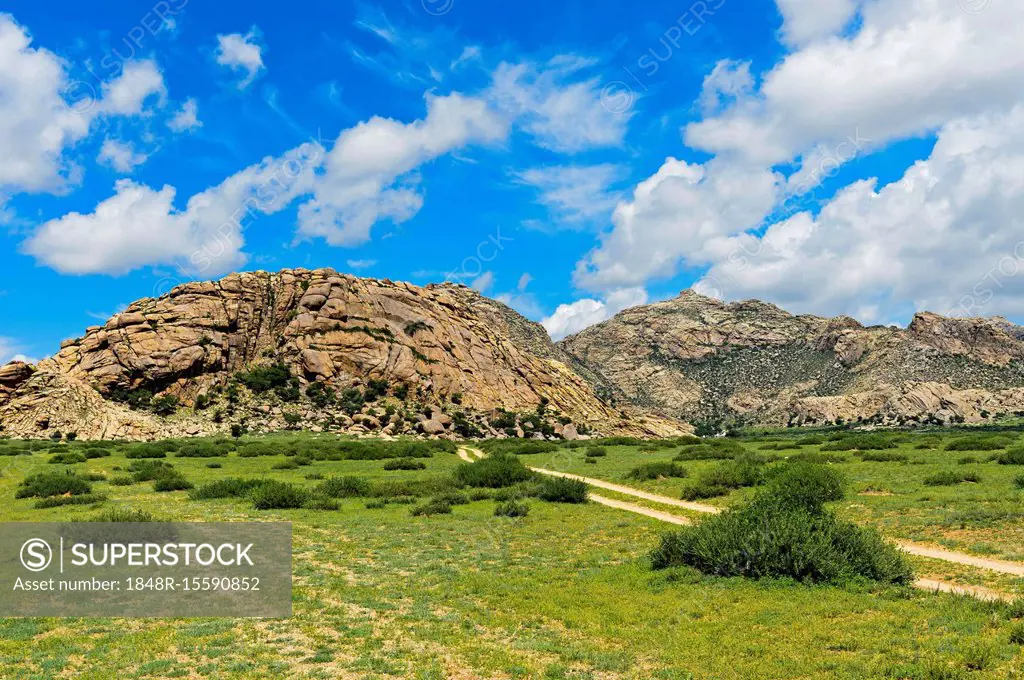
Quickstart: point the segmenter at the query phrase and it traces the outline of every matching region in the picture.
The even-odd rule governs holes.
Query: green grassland
[[[507,489],[463,486],[453,444],[354,442],[323,435],[294,434],[223,441],[201,440],[150,445],[0,441],[0,521],[52,521],[94,518],[113,509],[146,511],[157,519],[192,521],[282,520],[294,522],[294,616],[284,620],[220,619],[0,619],[0,678],[25,678],[569,678],[1024,678],[1024,608],[862,581],[814,586],[783,579],[716,578],[684,566],[653,572],[648,557],[668,528],[658,521],[590,503],[545,502],[527,480]],[[1018,433],[999,433],[1006,446],[978,451],[946,449],[967,433],[885,434],[885,449],[827,451],[850,444],[829,432],[798,448],[786,448],[805,435],[768,432],[713,446],[680,440],[645,444],[625,441],[530,444],[518,442],[484,444],[489,451],[510,450],[528,465],[601,478],[675,497],[706,482],[718,466],[757,455],[751,465],[763,476],[800,453],[831,456],[851,486],[846,498],[831,505],[841,517],[878,528],[887,537],[933,542],[982,555],[1024,560],[1024,491],[1016,481],[1024,466],[987,460],[1014,450]],[[252,496],[194,500],[207,484],[228,479],[273,480],[292,485],[302,493],[294,509],[257,510]],[[17,497],[26,477],[69,471],[91,482],[89,504],[39,508],[41,497]],[[959,566],[913,559],[915,570],[1019,593],[1020,579],[993,576]],[[629,474],[643,464],[676,462],[685,478]],[[743,502],[755,491],[748,486],[700,501],[724,507]],[[495,508],[517,494],[530,511],[525,517],[496,517]],[[176,473],[145,474],[129,470],[147,460],[168,463]],[[925,483],[941,473],[975,473],[976,481]],[[433,497],[451,513],[413,515]],[[695,459],[715,446],[719,460]],[[878,453],[895,454],[892,461],[864,460]],[[337,477],[359,477],[358,482],[326,483]],[[588,457],[587,451],[599,445],[605,454]],[[263,494],[273,506],[284,496]],[[319,498],[327,488],[341,498]]]

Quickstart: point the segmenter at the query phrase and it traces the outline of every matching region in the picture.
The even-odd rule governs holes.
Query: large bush
[[[536,497],[548,502],[571,503],[577,504],[586,502],[588,497],[588,484],[578,480],[558,477],[546,477],[540,484]]]
[[[998,456],[997,460],[1000,464],[1007,465],[1024,465],[1024,447],[1016,447],[1003,453]]]
[[[44,473],[27,477],[21,483],[16,493],[16,498],[70,496],[84,495],[89,494],[92,488],[89,482],[75,475],[58,473]]]
[[[507,454],[495,454],[473,463],[465,463],[456,468],[453,476],[458,483],[464,486],[494,488],[508,487],[531,478],[534,474],[522,464],[520,460],[514,456]]]
[[[824,502],[842,497],[842,479],[828,468],[810,463],[784,467],[752,501],[718,515],[709,517],[697,525],[666,535],[651,556],[654,569],[688,565],[715,576],[740,576],[752,578],[787,577],[802,581],[836,583],[860,577],[881,582],[905,584],[912,580],[912,571],[900,553],[882,540],[878,533],[838,519],[824,507]]]
[[[274,480],[268,480],[253,489],[250,496],[255,509],[260,510],[302,508],[310,499],[310,494],[305,490],[290,484]]]
[[[678,464],[671,462],[657,462],[643,464],[634,468],[627,474],[627,478],[639,481],[643,481],[664,478],[685,478],[687,475],[687,470]]]
[[[316,495],[330,498],[340,498],[363,497],[370,495],[371,485],[366,479],[360,477],[350,476],[343,476],[341,477],[332,477],[325,480],[316,487]]]
[[[890,436],[871,433],[873,434],[844,434],[838,439],[822,447],[821,451],[850,451],[854,450],[861,451],[892,449],[898,447],[898,442]]]
[[[202,500],[226,498],[239,498],[247,496],[252,490],[263,484],[267,480],[255,479],[227,478],[208,483],[193,490],[189,493],[190,500]]]
[[[722,462],[700,475],[698,479],[684,488],[682,496],[686,500],[699,500],[727,495],[731,490],[760,485],[764,480],[763,463],[761,459],[749,454],[745,454],[735,459]]]

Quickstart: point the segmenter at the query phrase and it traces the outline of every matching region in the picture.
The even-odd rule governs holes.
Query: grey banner
[[[112,523],[74,522],[70,523],[0,523],[0,617],[243,617],[280,618],[292,616],[292,525],[288,523]]]

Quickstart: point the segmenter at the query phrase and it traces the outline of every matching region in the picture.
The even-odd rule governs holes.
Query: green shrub
[[[746,449],[737,442],[726,439],[713,439],[711,440],[701,440],[698,444],[689,443],[684,445],[674,460],[679,462],[709,460],[731,460],[746,453]]]
[[[466,494],[455,491],[447,491],[434,496],[432,500],[440,501],[448,504],[452,506],[467,505],[472,501]]]
[[[600,446],[594,446],[588,448],[584,455],[588,458],[595,458],[604,457],[608,456],[606,447]]]
[[[909,458],[906,454],[867,451],[860,456],[863,462],[908,462]]]
[[[380,509],[384,508],[388,505],[388,501],[384,499],[380,499],[376,500],[373,500],[366,503],[365,506],[366,509]]]
[[[257,366],[246,372],[239,372],[235,377],[251,391],[255,393],[261,393],[280,388],[288,387],[292,377],[288,367],[282,363],[276,363],[269,366]]]
[[[44,509],[63,506],[74,505],[89,505],[101,503],[108,500],[107,496],[100,494],[83,494],[85,495],[64,496],[46,497],[35,502],[33,506],[36,509]]]
[[[1024,465],[1024,447],[1016,447],[1005,452],[999,455],[997,459],[998,463],[1004,465]]]
[[[104,510],[99,514],[88,519],[89,522],[112,523],[147,523],[156,521],[151,513],[143,510],[121,507],[112,507]]]
[[[171,465],[162,461],[154,460],[143,460],[132,463],[129,467],[129,471],[132,472],[133,479],[137,482],[154,481],[157,477],[168,474],[173,470]]]
[[[881,582],[905,584],[913,579],[911,568],[897,550],[883,541],[877,532],[838,520],[821,502],[842,497],[841,480],[829,468],[808,464],[784,467],[750,502],[703,520],[698,525],[665,535],[659,547],[651,553],[652,566],[657,569],[688,565],[708,574],[727,577],[740,576],[752,578],[787,577],[800,581],[836,583],[859,577]]]
[[[84,463],[87,459],[85,455],[75,452],[58,453],[51,457],[47,462],[51,464],[71,464]]]
[[[315,495],[330,498],[366,497],[370,495],[371,486],[369,481],[364,478],[352,476],[345,476],[341,477],[332,477],[325,480],[315,488]]]
[[[178,471],[171,471],[157,477],[154,481],[153,487],[155,492],[168,492],[193,489],[194,485],[185,478]]]
[[[888,436],[877,434],[855,434],[851,435],[844,435],[839,439],[822,447],[821,451],[847,451],[856,450],[861,451],[880,450],[896,448],[898,445],[897,441]]]
[[[77,473],[79,477],[87,481],[92,482],[103,482],[108,480],[105,474],[98,472],[81,471]]]
[[[227,456],[234,447],[233,443],[225,440],[211,440],[185,444],[175,453],[175,457],[188,458],[206,458],[223,457]]]
[[[950,451],[990,451],[1003,449],[1012,443],[1012,440],[1002,437],[967,436],[954,439],[946,443],[945,450]]]
[[[958,464],[963,465],[975,464],[979,463],[978,459],[972,456],[966,456],[958,459]]]
[[[1020,646],[1024,646],[1024,622],[1019,622],[1014,624],[1010,627],[1009,638],[1009,643]]]
[[[91,484],[85,480],[75,475],[63,473],[44,473],[26,477],[20,484],[15,497],[20,498],[38,497],[43,498],[69,495],[74,496],[90,494],[92,489]]]
[[[266,480],[256,479],[227,478],[205,484],[190,491],[189,496],[190,500],[203,500],[227,498],[239,498],[247,496],[255,488],[265,483]]]
[[[327,511],[335,511],[339,510],[340,506],[337,500],[328,498],[318,497],[314,497],[307,501],[303,506],[305,509]]]
[[[134,479],[128,475],[120,475],[110,478],[110,484],[114,486],[129,486],[135,483]]]
[[[691,501],[717,497],[727,495],[731,490],[748,487],[758,486],[764,482],[764,476],[761,460],[749,454],[745,455],[730,461],[723,461],[713,468],[705,472],[694,482],[684,488],[682,494],[683,499]]]
[[[252,489],[250,497],[256,510],[288,509],[301,508],[310,498],[310,494],[305,490],[286,483],[274,480],[267,480]]]
[[[283,461],[276,463],[272,466],[272,469],[277,470],[292,470],[297,469],[301,466],[293,459],[288,459]]]
[[[426,469],[426,464],[419,460],[411,458],[398,458],[387,461],[384,465],[384,470],[390,471],[399,470],[422,470]]]
[[[442,500],[436,499],[432,499],[428,501],[412,508],[410,512],[412,516],[431,516],[441,514],[452,514],[452,506]]]
[[[527,504],[515,501],[508,501],[503,503],[499,503],[495,508],[494,515],[501,517],[524,517],[528,515],[529,511],[529,507]]]
[[[166,452],[159,450],[155,450],[147,448],[141,448],[125,451],[125,458],[130,459],[162,459],[167,457]]]
[[[569,503],[578,504],[587,502],[589,492],[587,484],[579,480],[557,477],[545,477],[540,484],[536,497],[548,502]]]
[[[626,476],[629,479],[640,481],[652,480],[662,478],[685,478],[688,474],[686,469],[676,463],[670,462],[645,463],[632,469]]]
[[[224,468],[222,464],[218,462],[214,462],[210,463],[208,463],[205,467],[209,469],[219,469]]]
[[[829,453],[803,452],[788,457],[786,460],[791,463],[797,463],[802,462],[818,464],[841,463],[847,462],[850,459],[846,456],[835,453]]]
[[[111,451],[105,449],[101,449],[89,448],[84,451],[84,455],[86,459],[97,459],[111,456]]]
[[[179,403],[178,397],[171,395],[165,395],[153,399],[151,403],[151,408],[154,413],[161,416],[168,416],[173,414],[177,410]]]
[[[464,463],[457,467],[452,475],[461,486],[496,488],[508,487],[531,478],[534,474],[522,464],[520,460],[514,456],[506,454],[493,454],[488,457],[472,463]]]
[[[1019,489],[1024,490],[1024,475],[1018,475],[1014,480],[1015,486]]]
[[[976,483],[981,481],[979,476],[975,473],[963,473],[956,471],[942,471],[927,477],[923,481],[924,485],[929,486],[952,486],[967,482],[972,482]]]

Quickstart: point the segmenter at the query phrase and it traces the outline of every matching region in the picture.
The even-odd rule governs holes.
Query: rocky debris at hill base
[[[159,298],[139,300],[101,326],[91,327],[82,338],[67,340],[56,355],[33,366],[14,363],[0,368],[0,435],[40,438],[73,431],[81,438],[142,439],[235,431],[318,427],[329,431],[415,433],[422,417],[434,436],[515,436],[529,422],[543,436],[556,437],[554,427],[571,424],[576,432],[668,437],[690,429],[671,419],[613,407],[598,397],[591,379],[575,368],[575,360],[552,343],[543,328],[505,306],[460,285],[415,286],[405,283],[343,275],[329,269],[273,272],[234,273],[219,281],[184,284]]]
[[[755,301],[726,303],[687,290],[675,299],[625,310],[612,319],[561,341],[560,347],[611,386],[618,400],[680,419],[792,425],[866,421],[891,424],[922,422],[975,422],[1024,411],[1024,330],[1003,319],[958,319],[920,312],[906,329],[887,326],[865,327],[850,317],[827,318],[791,314],[771,304]]]

